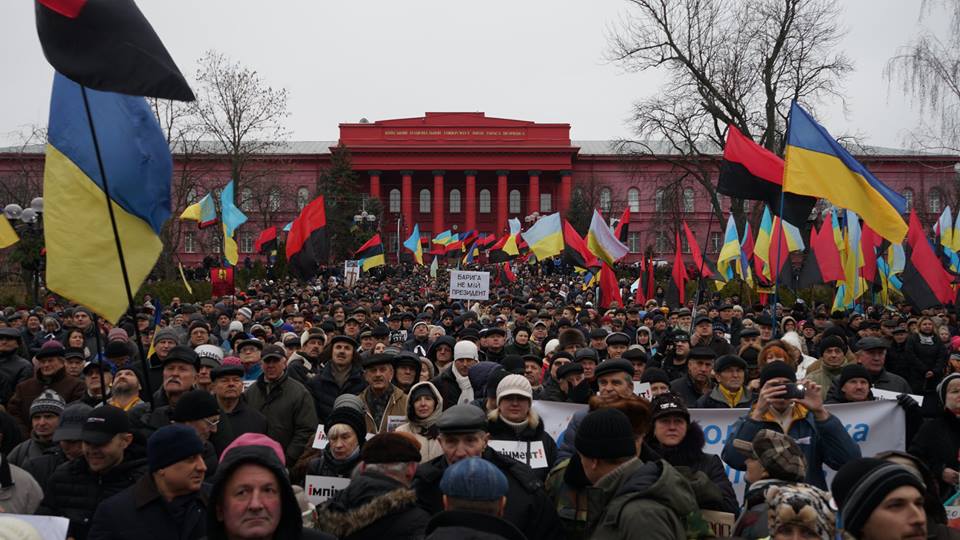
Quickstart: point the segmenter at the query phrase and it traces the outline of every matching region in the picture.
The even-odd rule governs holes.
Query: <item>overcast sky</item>
[[[138,3],[189,80],[193,77],[197,60],[205,50],[215,49],[260,72],[267,83],[290,90],[288,126],[297,140],[336,140],[338,123],[418,116],[427,111],[483,111],[489,116],[571,124],[573,139],[611,139],[630,135],[626,120],[633,101],[656,92],[662,79],[657,73],[629,74],[603,60],[608,28],[629,8],[625,0],[489,0],[477,3],[454,0],[253,1],[249,0],[142,0]],[[916,113],[907,99],[885,82],[881,73],[887,60],[918,31],[919,0],[842,0],[843,22],[848,31],[842,46],[857,69],[846,81],[848,107],[845,112],[838,102],[820,108],[819,120],[833,133],[861,134],[869,145],[904,146],[906,131],[916,125]],[[14,141],[12,133],[31,124],[46,124],[52,71],[40,51],[33,18],[33,1],[1,0],[0,5],[0,45],[4,82],[0,87],[0,145]]]

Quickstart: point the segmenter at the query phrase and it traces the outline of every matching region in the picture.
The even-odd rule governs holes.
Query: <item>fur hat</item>
[[[823,540],[831,540],[835,534],[836,522],[835,513],[830,507],[830,495],[822,490],[805,484],[775,484],[768,488],[766,494],[766,499],[768,506],[768,519],[770,538],[774,537],[781,529],[789,525],[799,526],[811,532]]]
[[[560,333],[558,337],[558,349],[563,350],[572,345],[575,345],[581,347],[586,347],[586,341],[583,334],[580,330],[573,328],[568,328]]]
[[[411,434],[399,432],[379,433],[364,444],[360,459],[367,464],[388,463],[419,463],[421,459],[420,444]]]

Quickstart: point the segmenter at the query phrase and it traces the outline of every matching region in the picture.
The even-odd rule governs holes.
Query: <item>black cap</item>
[[[673,341],[676,342],[684,341],[689,342],[690,340],[690,334],[685,331],[677,329],[673,331],[672,336]]]
[[[422,366],[419,356],[413,352],[407,351],[403,351],[391,356],[395,366],[405,365],[419,370]],[[366,362],[363,366],[366,367]]]
[[[198,356],[194,350],[186,346],[178,345],[171,349],[168,355],[162,362],[164,366],[169,363],[176,362],[181,362],[193,366],[196,370],[200,370],[200,361]]]
[[[436,423],[437,428],[440,433],[449,433],[453,434],[462,433],[472,433],[480,431],[486,432],[488,428],[486,415],[483,410],[474,405],[468,404],[455,405],[444,411]]]
[[[203,419],[220,414],[218,403],[216,398],[209,392],[205,390],[192,390],[185,393],[181,396],[173,410],[171,418],[174,422],[185,422]]]
[[[731,367],[739,367],[745,371],[747,368],[747,364],[745,360],[738,356],[733,354],[726,354],[716,359],[713,369],[716,373],[720,373]]]
[[[607,336],[605,341],[607,345],[622,345],[626,346],[630,344],[630,338],[625,334],[621,332],[613,332]]]
[[[213,369],[210,373],[211,381],[215,381],[217,378],[230,375],[242,377],[245,375],[245,371],[241,365],[236,365],[226,364]]]
[[[595,377],[599,378],[600,376],[617,372],[626,372],[631,378],[634,374],[635,370],[632,363],[630,361],[622,359],[615,359],[613,360],[606,360],[600,363],[595,370]]]
[[[715,351],[712,348],[704,346],[696,346],[691,349],[688,358],[694,360],[715,360],[717,356]]]
[[[396,357],[392,355],[380,353],[381,354],[374,354],[366,355],[362,360],[362,367],[365,369],[379,365],[388,364],[392,365],[394,362]]]
[[[105,405],[94,409],[87,418],[81,431],[80,440],[97,446],[106,444],[117,434],[131,432],[129,417],[123,410],[113,406]]]
[[[679,416],[685,419],[689,424],[690,420],[690,415],[682,399],[671,391],[654,397],[651,403],[652,419],[656,420],[663,417],[670,416]]]
[[[752,327],[744,328],[740,331],[740,338],[751,337],[760,337],[760,332],[758,328]]]
[[[669,386],[671,382],[668,374],[662,369],[654,367],[650,367],[645,370],[641,378],[641,382],[653,384],[654,383],[662,383]]]
[[[863,350],[886,349],[889,347],[889,343],[885,339],[874,337],[866,337],[857,341],[857,350]]]
[[[264,343],[258,339],[252,338],[248,338],[246,339],[238,340],[234,345],[234,350],[238,352],[245,346],[253,346],[262,351],[264,347]]]
[[[574,358],[576,362],[580,362],[584,360],[591,360],[595,362],[599,362],[599,356],[596,350],[587,346],[576,351]]]
[[[389,336],[390,331],[388,327],[381,324],[374,327],[370,334],[375,338],[383,338]]]
[[[285,350],[281,346],[277,345],[269,345],[264,348],[261,354],[261,361],[262,361],[268,358],[279,358],[281,359],[286,358]]]
[[[771,327],[773,326],[773,318],[766,314],[762,314],[754,319],[754,320],[757,325]]]
[[[693,326],[695,327],[702,323],[708,323],[713,324],[713,320],[709,317],[705,315],[699,315],[694,319]]]
[[[21,339],[21,335],[20,331],[15,328],[5,327],[0,328],[0,338],[5,338],[14,339],[18,341]]]
[[[335,335],[330,341],[331,346],[337,343],[342,342],[350,344],[355,350],[358,345],[356,341],[352,338],[348,336],[344,335]]]
[[[576,373],[583,374],[584,370],[583,366],[578,363],[572,362],[560,366],[557,370],[557,378],[562,379],[568,375]]]
[[[64,358],[76,358],[85,359],[86,357],[85,353],[83,348],[75,347],[71,347],[66,349],[64,356]],[[107,345],[107,349],[108,351],[111,344],[115,343],[120,343],[118,342],[112,342]],[[121,342],[120,345],[125,346]]]
[[[621,358],[633,362],[641,362],[645,363],[649,362],[649,357],[642,349],[638,348],[632,348],[634,349],[629,349],[622,354]]]
[[[597,328],[590,331],[589,334],[589,339],[605,339],[609,333],[605,329],[601,328]]]
[[[486,336],[497,335],[506,336],[506,330],[502,328],[495,326],[491,326],[484,330]]]

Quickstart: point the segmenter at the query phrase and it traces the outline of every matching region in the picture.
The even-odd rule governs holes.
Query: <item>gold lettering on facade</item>
[[[386,129],[382,131],[384,137],[403,137],[407,136],[420,137],[426,136],[459,137],[524,137],[527,135],[526,130],[522,129]]]

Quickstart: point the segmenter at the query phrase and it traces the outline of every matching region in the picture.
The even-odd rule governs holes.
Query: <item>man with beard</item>
[[[211,434],[210,439],[218,455],[239,436],[245,433],[267,434],[267,421],[263,414],[249,407],[243,397],[243,368],[236,364],[224,364],[211,372],[213,394],[217,401],[220,411],[220,421],[215,432]]]
[[[108,404],[128,412],[137,407],[144,409],[149,406],[140,398],[141,386],[138,373],[134,369],[127,367],[117,371],[114,377]]]
[[[358,396],[364,404],[367,433],[386,433],[389,417],[396,417],[405,418],[407,407],[407,396],[404,391],[394,386],[391,382],[394,376],[393,357],[386,354],[376,354],[369,356],[363,360],[363,376],[368,386]]]
[[[325,422],[327,417],[333,409],[334,402],[339,395],[347,393],[357,395],[367,386],[363,378],[361,367],[354,362],[354,356],[357,345],[354,340],[346,336],[337,335],[331,339],[331,358],[317,377],[308,381],[307,387],[314,400],[316,407],[316,417],[321,423]]]

